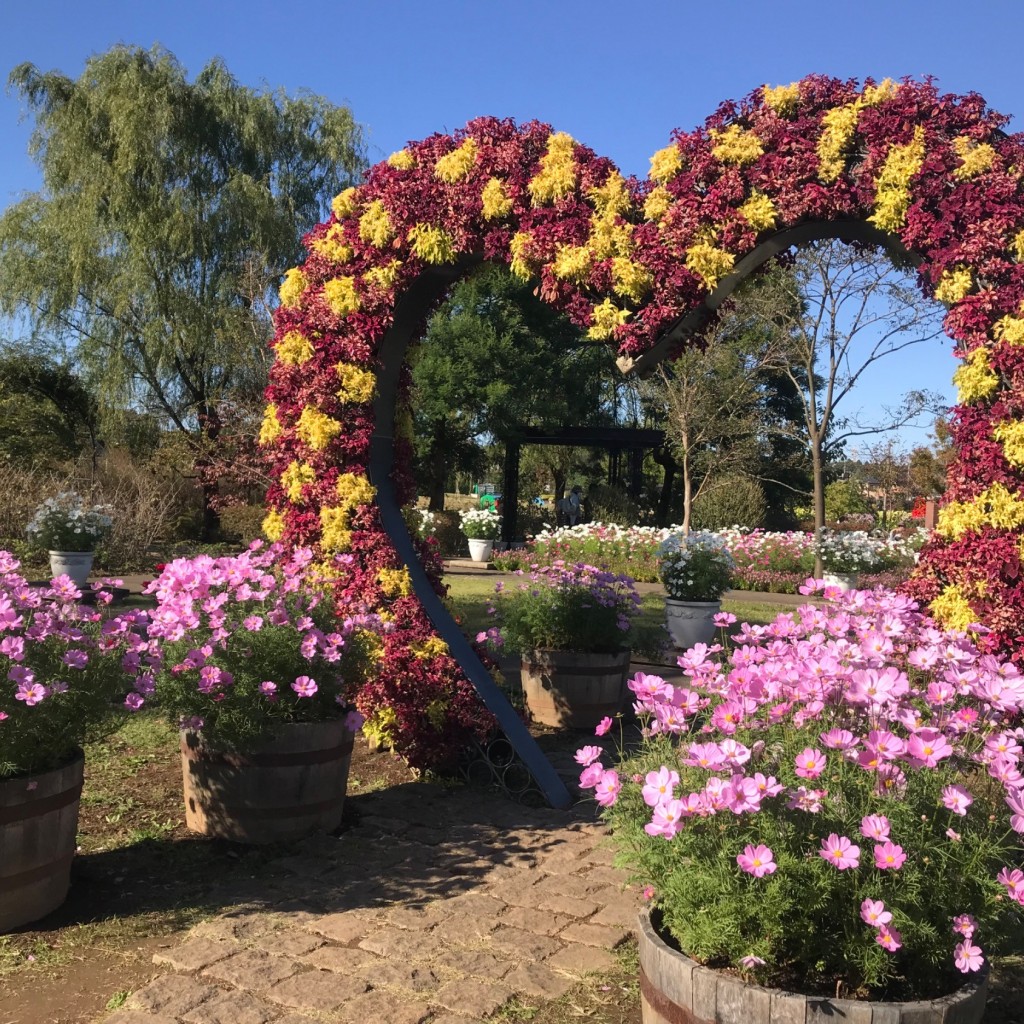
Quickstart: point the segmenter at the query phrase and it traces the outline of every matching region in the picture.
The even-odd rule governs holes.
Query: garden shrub
[[[263,537],[262,522],[266,515],[266,508],[261,504],[253,504],[238,502],[220,509],[220,536],[225,541],[246,545],[253,540]]]
[[[588,490],[584,501],[587,519],[591,521],[627,527],[637,525],[642,520],[642,511],[638,503],[622,489],[616,486],[598,483],[591,486]]]
[[[831,522],[838,522],[849,516],[856,515],[870,514],[870,508],[858,482],[851,479],[835,480],[825,487],[825,517]]]
[[[693,503],[692,528],[712,531],[723,530],[733,526],[749,529],[757,528],[763,524],[767,511],[767,505],[763,489],[758,481],[746,476],[737,474],[724,476],[707,487]]]

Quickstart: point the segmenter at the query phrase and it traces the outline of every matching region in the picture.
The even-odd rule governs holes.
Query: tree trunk
[[[685,537],[689,535],[693,500],[692,493],[692,472],[690,466],[688,454],[688,437],[684,434],[683,443],[687,446],[684,452],[681,465],[683,482],[683,514],[682,531]]]
[[[209,543],[218,539],[220,527],[219,504],[220,494],[219,481],[213,466],[211,456],[216,448],[222,425],[217,410],[211,406],[204,406],[199,410],[198,417],[200,436],[199,453],[195,460],[194,466],[201,481],[202,506],[202,526],[201,539],[205,542]]]
[[[813,479],[813,499],[815,530],[815,538],[818,539],[825,525],[825,503],[823,474],[824,470],[821,434],[811,434],[811,448]],[[821,578],[823,574],[823,565],[820,554],[816,553],[814,574],[816,578]]]
[[[655,449],[652,455],[655,462],[663,467],[664,471],[663,481],[656,509],[656,521],[659,526],[666,526],[671,512],[671,505],[672,487],[678,466],[667,447],[660,449]]]

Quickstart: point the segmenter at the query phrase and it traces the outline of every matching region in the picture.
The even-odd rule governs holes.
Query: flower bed
[[[641,673],[630,684],[646,729],[643,747],[613,770],[602,766],[598,747],[580,749],[581,785],[594,791],[625,860],[685,952],[705,963],[732,966],[764,983],[814,992],[930,997],[956,988],[958,977],[979,970],[991,954],[1021,949],[1024,899],[1021,840],[1024,829],[1024,781],[1020,772],[1024,679],[1011,664],[982,653],[965,635],[941,631],[905,597],[882,591],[841,596],[779,616],[772,625],[746,627],[725,662],[718,647],[699,645],[678,659],[689,680],[678,687]]]

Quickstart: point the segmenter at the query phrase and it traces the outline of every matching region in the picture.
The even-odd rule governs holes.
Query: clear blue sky
[[[312,90],[349,107],[367,130],[372,161],[383,158],[409,141],[456,127],[481,114],[545,120],[614,160],[625,173],[646,174],[649,155],[666,144],[671,129],[699,124],[723,99],[740,97],[761,84],[783,84],[813,72],[858,79],[934,75],[945,92],[979,91],[994,108],[1014,116],[1010,131],[1024,129],[1024,94],[1020,74],[1024,9],[1019,0],[862,0],[856,5],[818,0],[720,0],[716,4],[683,0],[393,0],[280,2],[224,0],[29,0],[0,0],[0,74],[25,61],[77,78],[87,57],[120,42],[148,47],[157,42],[174,53],[191,74],[216,56],[245,84]],[[918,348],[869,377],[851,401],[868,409],[912,387],[928,387],[952,397],[950,343]],[[15,96],[0,96],[0,204],[6,205],[40,183],[26,149],[30,127]],[[918,443],[924,435],[906,434],[906,443]]]

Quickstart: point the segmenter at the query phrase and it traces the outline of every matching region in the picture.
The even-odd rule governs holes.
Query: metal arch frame
[[[544,796],[553,807],[566,809],[574,802],[565,784],[491,676],[437,594],[420,561],[397,502],[391,476],[394,458],[394,426],[400,374],[410,342],[427,314],[455,281],[480,262],[480,258],[466,258],[452,265],[423,272],[400,299],[396,307],[392,326],[385,335],[378,353],[380,364],[374,408],[375,424],[370,446],[369,477],[374,487],[382,524],[399,557],[408,569],[414,592],[435,628],[532,775]]]
[[[483,260],[478,256],[466,256],[452,265],[424,270],[397,302],[391,327],[385,334],[378,353],[377,394],[374,403],[375,426],[370,445],[369,470],[383,527],[409,572],[413,590],[435,628],[533,776],[545,797],[554,808],[567,808],[573,801],[564,783],[491,676],[437,594],[418,557],[396,499],[391,475],[394,459],[394,426],[400,375],[411,339],[430,311],[454,282]],[[863,221],[811,222],[777,233],[756,246],[697,308],[684,316],[665,332],[654,347],[636,358],[622,357],[617,362],[622,373],[646,374],[687,338],[699,332],[738,285],[770,259],[789,248],[827,238],[880,245],[894,257],[917,267],[922,260],[902,246],[897,238]]]

